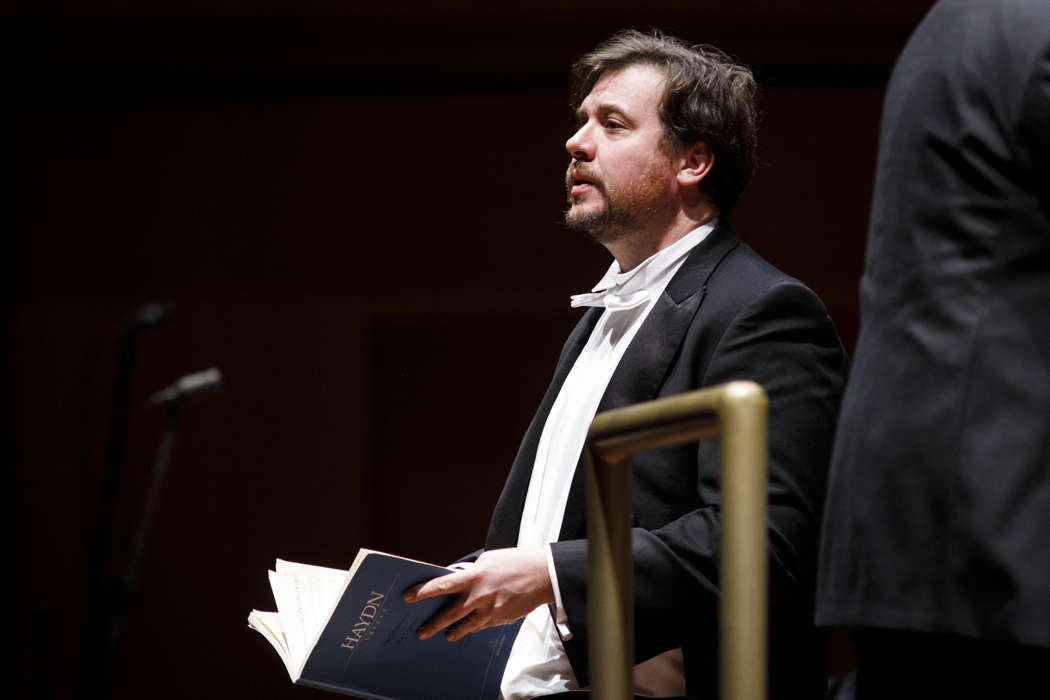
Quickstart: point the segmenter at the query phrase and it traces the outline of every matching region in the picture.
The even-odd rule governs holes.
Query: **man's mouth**
[[[570,195],[574,196],[581,195],[593,188],[599,190],[599,186],[596,180],[590,178],[587,173],[571,172],[569,175],[567,184]]]
[[[583,194],[594,186],[590,181],[582,180],[573,180],[570,190],[570,194],[575,196]]]

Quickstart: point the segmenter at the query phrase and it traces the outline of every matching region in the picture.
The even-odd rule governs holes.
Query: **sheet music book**
[[[348,571],[278,560],[269,577],[277,607],[277,612],[252,611],[248,618],[249,626],[264,636],[277,651],[294,683],[373,700],[497,700],[503,672],[521,621],[471,634],[455,642],[447,642],[440,633],[423,642],[415,637],[415,630],[455,596],[442,596],[410,604],[402,601],[401,593],[411,586],[451,572],[447,568],[362,548]]]

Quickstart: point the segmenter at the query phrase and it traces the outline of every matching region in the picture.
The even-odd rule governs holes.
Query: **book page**
[[[252,610],[248,618],[249,627],[262,634],[278,653],[294,681],[295,667],[290,657],[286,639],[281,626],[280,615],[276,612]]]
[[[345,580],[347,574],[347,570],[294,562],[278,558],[276,561],[276,571],[284,573],[298,572],[306,575],[329,579],[340,583]]]
[[[300,668],[310,646],[327,617],[345,583],[347,572],[329,568],[296,563],[277,559],[277,570],[269,572],[270,581],[289,652],[288,656],[291,668]]]
[[[293,562],[277,559],[277,573],[292,576],[295,580],[302,607],[303,627],[306,633],[304,640],[304,650],[308,651],[305,647],[305,642],[311,642],[318,631],[327,621],[329,615],[344,587],[348,577],[348,571]]]

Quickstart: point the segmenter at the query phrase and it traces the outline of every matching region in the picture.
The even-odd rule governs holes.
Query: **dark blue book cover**
[[[508,625],[486,629],[455,642],[447,642],[440,633],[424,642],[416,638],[415,630],[452,599],[454,594],[409,604],[402,601],[401,593],[411,586],[451,572],[446,568],[371,551],[360,561],[329,620],[315,643],[298,680],[300,684],[375,700],[497,700],[503,672],[521,621]]]

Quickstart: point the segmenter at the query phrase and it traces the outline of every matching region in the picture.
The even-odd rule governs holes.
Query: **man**
[[[693,47],[664,35],[620,32],[580,60],[574,68],[573,102],[580,127],[565,145],[571,159],[566,175],[568,227],[588,232],[616,258],[592,293],[575,296],[572,304],[591,306],[565,344],[551,385],[525,437],[494,513],[483,553],[463,571],[436,579],[406,593],[409,600],[452,592],[460,597],[419,630],[426,638],[449,626],[448,640],[525,616],[504,676],[503,695],[508,700],[572,691],[588,686],[585,523],[580,455],[588,426],[596,412],[747,377],[762,384],[770,396],[770,531],[773,590],[773,682],[781,697],[820,697],[823,681],[821,645],[810,625],[813,570],[827,463],[845,364],[843,350],[822,304],[808,288],[767,264],[724,225],[755,164],[755,87],[751,73],[711,47]],[[638,693],[714,698],[717,684],[717,620],[719,529],[718,452],[716,440],[639,454],[634,460],[634,553],[637,659],[641,661],[681,648],[637,669]]]
[[[858,697],[1050,697],[1050,363],[1050,3],[1045,0],[945,0],[934,6],[910,39],[893,72],[886,99],[862,293],[862,328],[835,446],[821,556],[817,622],[856,628]]]

